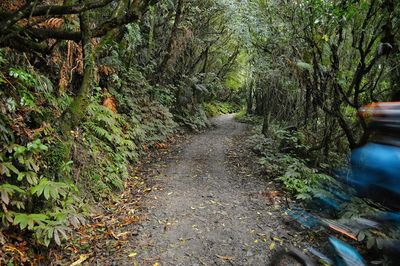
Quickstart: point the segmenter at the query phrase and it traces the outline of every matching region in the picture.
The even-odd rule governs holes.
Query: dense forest
[[[266,152],[266,144],[259,149],[267,173],[278,172],[283,182],[304,197],[309,191],[305,178],[323,178],[326,169],[343,162],[348,151],[367,143],[370,133],[365,122],[357,116],[357,109],[366,104],[379,101],[400,100],[400,2],[395,0],[272,0],[201,0],[2,0],[0,4],[0,169],[1,220],[0,242],[3,246],[0,263],[27,262],[26,249],[13,244],[16,238],[24,238],[35,252],[63,245],[73,230],[84,224],[92,203],[118,197],[136,164],[149,150],[162,148],[171,136],[179,131],[201,131],[209,126],[209,117],[221,114],[238,112],[238,119],[255,121],[265,136],[276,136],[285,147],[277,153]],[[302,172],[298,175],[284,175],[286,170]],[[295,178],[303,180],[302,186],[295,185]],[[283,165],[279,171],[273,165]],[[284,154],[292,154],[290,161]]]

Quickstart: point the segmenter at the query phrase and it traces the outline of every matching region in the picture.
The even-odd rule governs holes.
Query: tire
[[[299,266],[297,265],[306,266],[314,266],[318,265],[314,263],[312,259],[296,248],[290,247],[291,248],[282,249],[278,251],[274,254],[270,263],[270,266]]]

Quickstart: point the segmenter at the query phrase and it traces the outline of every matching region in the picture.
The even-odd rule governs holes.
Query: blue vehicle
[[[360,196],[371,198],[378,201],[388,207],[400,210],[400,102],[390,102],[388,103],[375,103],[364,107],[360,109],[359,114],[367,120],[371,134],[371,141],[364,146],[356,149],[352,152],[350,161],[351,167],[351,172],[347,176],[347,181],[358,192]]]
[[[372,199],[389,209],[372,215],[372,217],[343,221],[324,219],[314,215],[304,209],[293,207],[286,212],[308,229],[322,226],[354,241],[358,241],[358,234],[363,230],[372,229],[378,231],[388,226],[395,228],[400,228],[400,106],[400,102],[391,102],[389,103],[375,103],[361,108],[359,112],[360,116],[366,119],[371,135],[371,141],[364,146],[356,149],[351,153],[350,162],[351,168],[344,171],[339,171],[338,177],[345,185],[350,185],[351,189],[342,189],[330,185],[325,187],[331,196],[319,198],[319,204],[323,204],[329,209],[340,210],[342,204],[351,199],[349,191],[353,191],[359,196]],[[345,266],[361,266],[367,264],[355,247],[330,235],[329,242],[331,247],[331,257],[311,247],[307,250],[325,264]],[[280,251],[274,255],[271,265],[318,265],[314,259],[295,248],[290,247]],[[391,265],[400,265],[400,239],[376,239],[380,247],[380,253],[386,255],[390,260]]]

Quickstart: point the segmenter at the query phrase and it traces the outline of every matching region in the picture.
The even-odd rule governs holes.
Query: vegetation
[[[20,263],[30,261],[11,237],[15,233],[20,234],[33,246],[49,246],[62,245],[72,229],[85,222],[85,215],[90,212],[87,203],[117,196],[116,192],[122,190],[138,159],[152,147],[157,147],[179,128],[202,129],[208,125],[205,108],[209,115],[231,112],[233,103],[240,104],[235,92],[240,89],[231,74],[239,68],[240,45],[228,26],[230,18],[225,13],[225,3],[216,1],[139,1],[113,0],[91,1],[60,0],[31,1],[19,0],[0,2],[0,103],[0,172],[1,218],[0,243],[8,248],[1,250],[2,263]]]
[[[252,5],[245,6],[248,14],[249,28],[246,36],[251,44],[249,52],[252,56],[249,61],[248,102],[248,112],[264,116],[263,131],[266,135],[271,122],[276,121],[295,127],[305,135],[312,151],[321,151],[325,158],[329,157],[330,152],[343,152],[363,144],[367,141],[369,133],[364,122],[356,117],[356,112],[362,105],[375,101],[397,100],[399,91],[398,59],[399,55],[398,32],[394,29],[398,27],[400,7],[398,1],[363,0],[359,1],[330,1],[309,0],[305,1],[293,1],[284,5],[279,1],[251,1]],[[264,28],[259,25],[269,25]]]
[[[61,246],[71,230],[83,224],[90,210],[87,203],[116,196],[132,173],[132,168],[149,148],[158,146],[176,131],[182,129],[201,130],[209,125],[207,117],[240,111],[237,119],[247,119],[245,113],[262,117],[252,119],[266,138],[257,134],[255,141],[266,174],[279,180],[300,199],[309,199],[319,180],[330,180],[327,169],[339,163],[349,150],[366,143],[370,134],[364,122],[356,117],[357,110],[364,104],[376,101],[400,100],[399,42],[400,2],[393,0],[347,0],[333,1],[319,0],[285,1],[280,0],[216,1],[174,0],[169,1],[147,0],[18,0],[0,2],[0,174],[1,218],[0,243],[10,248],[0,250],[1,263],[21,263],[31,259],[21,255],[13,242],[13,234],[21,235],[33,246]]]

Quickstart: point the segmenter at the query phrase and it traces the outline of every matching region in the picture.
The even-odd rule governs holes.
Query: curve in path
[[[238,174],[228,163],[227,152],[234,143],[233,139],[245,132],[246,125],[235,122],[232,115],[224,115],[213,120],[214,128],[192,138],[182,151],[175,162],[171,163],[162,177],[157,181],[159,189],[152,194],[153,198],[148,203],[149,214],[140,231],[137,253],[139,265],[153,265],[157,263],[161,265],[266,265],[269,259],[268,238],[262,233],[273,230],[273,224],[265,218],[268,207],[262,199],[249,197],[250,194],[259,194],[266,186],[266,182]]]

